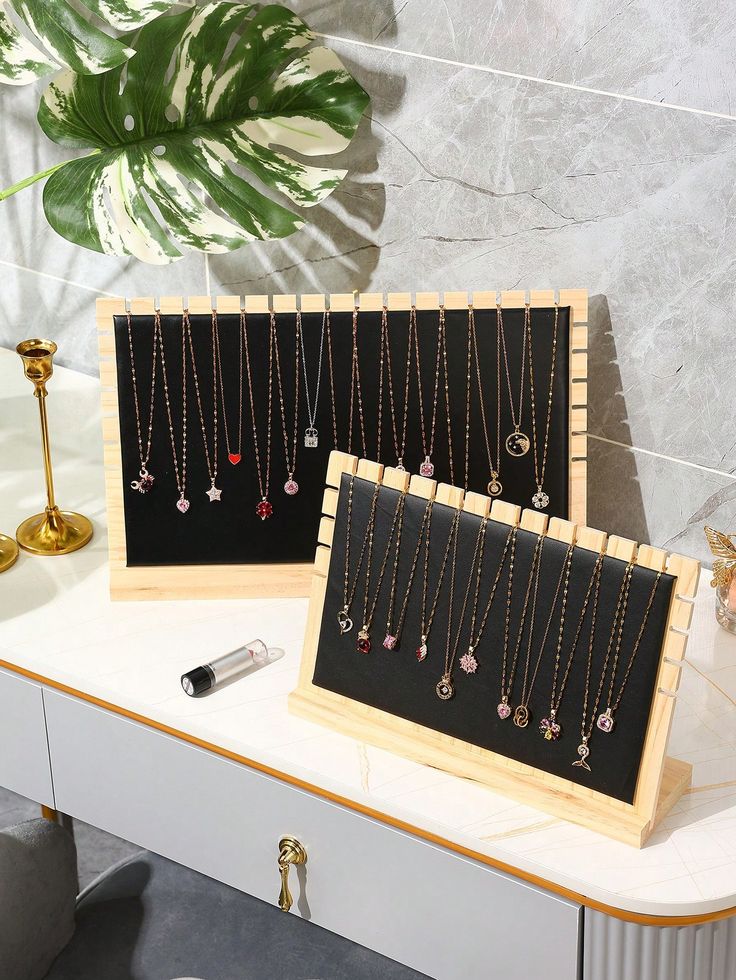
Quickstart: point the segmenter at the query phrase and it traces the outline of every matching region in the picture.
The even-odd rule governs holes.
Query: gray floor
[[[136,846],[79,821],[74,821],[74,834],[78,855],[78,867],[80,890],[84,888],[102,872],[121,859],[137,852],[141,849]],[[0,787],[0,830],[40,816],[40,806]]]

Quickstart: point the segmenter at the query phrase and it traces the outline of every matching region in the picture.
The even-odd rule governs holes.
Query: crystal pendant
[[[383,647],[388,650],[392,650],[396,648],[398,638],[394,635],[389,632],[387,632],[385,637],[383,641]]]
[[[348,613],[348,609],[344,608],[338,613],[337,618],[341,634],[344,634],[350,631],[353,627],[353,622]]]
[[[579,759],[572,763],[572,767],[582,767],[591,772],[587,759],[590,754],[590,750],[587,744],[587,738],[584,738],[582,742],[578,747],[577,752]]]
[[[449,675],[444,675],[437,684],[436,689],[437,696],[442,700],[450,700],[454,695],[454,687]]]
[[[539,733],[548,741],[555,741],[559,739],[562,730],[560,725],[554,721],[553,717],[543,718],[539,725]]]
[[[403,463],[403,458],[399,457],[397,461],[396,470],[400,472],[406,472],[405,467]]]
[[[365,654],[369,653],[371,650],[371,642],[368,629],[364,627],[359,632],[357,638],[357,644],[356,644],[358,652]]]
[[[529,450],[531,443],[529,437],[518,429],[517,429],[507,437],[505,443],[507,452],[514,457],[520,457],[525,455]]]
[[[600,715],[597,720],[597,728],[605,733],[610,733],[614,727],[614,717],[613,719],[611,708],[608,708],[605,712]]]
[[[429,456],[426,456],[424,460],[420,465],[419,470],[420,475],[424,477],[429,478],[433,476],[434,472],[434,466]]]
[[[241,453],[229,453],[228,458],[229,462],[233,465],[237,465],[241,460]]]
[[[528,709],[525,705],[521,704],[517,706],[514,712],[513,721],[516,726],[520,728],[526,728],[530,718],[530,714]]]
[[[488,494],[491,496],[496,497],[502,493],[503,487],[498,477],[498,473],[496,471],[492,471],[490,480],[487,485]]]
[[[271,517],[273,513],[273,506],[264,496],[261,501],[257,505],[255,510],[257,515],[261,520],[265,520]]]
[[[427,641],[426,643],[427,637],[422,635],[420,644],[415,653],[416,658],[420,663],[426,659],[428,652]]]
[[[304,439],[304,446],[307,448],[318,448],[318,431],[312,425],[305,430]]]
[[[508,703],[508,699],[505,695],[497,706],[497,713],[500,719],[504,720],[508,719],[511,714],[511,707]]]
[[[474,674],[478,668],[478,662],[474,655],[472,645],[466,654],[462,656],[459,662],[461,669],[467,674]]]
[[[298,483],[294,480],[292,475],[290,474],[287,480],[284,485],[284,490],[286,494],[292,496],[297,494],[299,490]]]
[[[139,472],[139,479],[132,481],[130,485],[132,489],[142,494],[149,492],[152,488],[154,481],[154,477],[149,473],[145,467],[142,467]]]
[[[221,500],[222,490],[216,487],[213,481],[210,489],[205,492],[211,502],[216,502]]]
[[[182,493],[176,504],[177,509],[184,515],[190,508],[190,504],[189,500],[185,498],[183,493]]]
[[[540,486],[532,498],[532,502],[535,508],[541,510],[545,509],[549,504],[549,496],[543,490],[541,486]]]

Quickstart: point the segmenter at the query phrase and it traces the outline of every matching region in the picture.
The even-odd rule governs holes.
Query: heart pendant
[[[229,453],[228,458],[229,462],[233,465],[237,465],[241,460],[241,453]]]
[[[190,502],[183,496],[179,498],[176,504],[177,509],[183,514],[187,512],[190,506]]]

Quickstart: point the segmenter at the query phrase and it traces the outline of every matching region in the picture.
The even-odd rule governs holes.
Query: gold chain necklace
[[[381,365],[379,375],[379,389],[383,374],[383,359],[385,354],[387,374],[390,412],[395,453],[397,459],[396,470],[405,471],[403,459],[405,453],[408,417],[409,390],[413,340],[413,331],[416,327],[416,310],[413,305],[410,312],[404,384],[404,395],[402,433],[400,444],[397,429],[389,334],[386,308],[384,307],[381,323],[382,338],[381,343]]]
[[[377,501],[380,488],[380,483],[375,485],[372,497],[368,520],[363,538],[352,586],[350,584],[350,548],[352,536],[352,512],[355,476],[351,476],[349,485],[347,509],[345,555],[343,583],[343,604],[337,615],[338,623],[341,635],[350,631],[354,624],[349,614],[356,592],[361,570],[367,549],[369,548],[369,564],[373,541],[373,530],[375,522]]]
[[[218,398],[216,356],[215,323],[216,314],[213,309],[211,319],[212,361],[213,393],[213,430],[212,455],[210,451],[210,446],[207,434],[197,368],[190,320],[187,315],[185,326],[186,342],[189,349],[190,360],[195,389],[196,398],[208,473],[211,486],[206,493],[211,503],[220,501],[222,492],[216,485],[218,466],[218,414],[217,410]]]
[[[363,624],[358,633],[356,646],[358,651],[363,654],[369,653],[372,647],[370,631],[384,576],[395,536],[400,537],[403,524],[404,507],[407,493],[403,491],[398,498],[383,557],[381,563],[372,601],[370,599],[372,541],[370,546],[366,570],[363,610]],[[371,539],[373,535],[373,528],[371,528]]]
[[[263,521],[273,516],[273,507],[268,499],[270,482],[271,444],[273,377],[273,332],[269,323],[269,356],[268,381],[265,473],[262,469],[261,465],[253,390],[251,366],[247,328],[247,318],[244,310],[241,310],[241,322],[244,340],[244,347],[249,397],[257,474],[261,498],[255,508],[257,516]]]
[[[150,456],[151,448],[155,401],[156,373],[158,344],[157,339],[160,328],[160,313],[156,309],[154,316],[151,393],[148,419],[147,440],[145,452],[143,448],[142,431],[137,386],[137,381],[132,334],[132,323],[130,311],[126,311],[129,352],[133,396],[136,421],[136,428],[140,466],[138,479],[130,482],[131,489],[142,494],[149,492],[153,488],[154,478],[147,468]]]
[[[464,620],[473,580],[474,572],[479,555],[482,561],[483,545],[488,518],[483,518],[479,526],[469,573],[467,585],[460,613],[454,643],[452,639],[452,629],[455,583],[457,566],[457,552],[458,534],[455,535],[450,580],[450,589],[448,619],[448,630],[445,657],[444,671],[435,688],[438,698],[444,701],[449,700],[454,696],[453,669],[458,650]]]
[[[560,682],[559,676],[566,618],[571,563],[568,567],[563,593],[563,598],[556,651],[549,711],[547,717],[543,718],[539,727],[540,732],[547,741],[557,741],[562,733],[562,726],[555,720],[561,705],[590,600],[593,595],[591,619],[590,650],[594,641],[597,609],[604,555],[600,553],[597,557],[586,591],[564,672]]]
[[[475,654],[477,650],[486,625],[512,540],[515,538],[516,529],[510,527],[498,567],[480,623],[476,632],[477,613],[482,572],[482,559],[478,566],[477,571],[476,586],[469,633],[469,643],[467,651],[460,660],[460,666],[466,674],[475,674],[478,668],[478,662]]]
[[[363,458],[367,456],[364,421],[358,350],[358,310],[356,306],[353,311],[352,324],[352,353],[349,422],[348,443],[348,453],[352,453],[352,441],[354,421],[354,405],[356,394],[357,398]],[[333,407],[334,405],[334,388],[333,390]]]
[[[626,608],[624,607],[620,623],[616,649],[611,671],[611,677],[606,710],[598,716],[596,723],[597,728],[606,734],[610,733],[614,728],[615,720],[614,715],[619,706],[644,633],[649,616],[662,574],[659,570],[652,587],[635,643],[618,690],[617,695],[614,699],[614,691],[615,679],[618,668],[619,658]],[[630,585],[631,574],[627,588],[626,603],[628,602],[628,589]]]
[[[242,324],[243,312],[241,311],[241,322],[239,328],[239,381],[238,404],[238,433],[236,450],[233,451],[230,440],[226,406],[225,389],[223,378],[220,343],[219,325],[216,311],[212,310],[215,323],[215,351],[217,362],[224,435],[228,459],[231,465],[237,465],[241,462],[243,406],[243,331]]]
[[[529,304],[525,308],[522,347],[521,372],[518,408],[518,414],[514,404],[502,309],[497,303],[497,328],[500,334],[511,416],[514,431],[506,438],[505,445],[507,452],[514,457],[520,457],[526,454],[529,450],[531,443],[528,435],[521,431],[525,380],[525,364],[527,348],[527,341],[530,331],[530,321]]]
[[[396,648],[399,643],[405,617],[425,534],[428,533],[428,528],[433,508],[433,501],[431,498],[425,507],[410,570],[402,604],[396,628],[392,628],[393,615],[399,563],[400,543],[397,548],[392,573],[391,589],[387,616],[386,635],[382,645],[387,649],[392,650]]]
[[[300,348],[301,328],[301,312],[297,311],[295,319],[295,332],[296,336],[295,351],[295,375],[294,418],[293,433],[290,450],[281,372],[276,320],[273,309],[270,313],[271,334],[275,355],[276,372],[282,430],[287,473],[287,478],[283,489],[286,494],[292,496],[298,493],[299,487],[294,477],[297,459],[298,439]]]
[[[477,385],[483,431],[487,455],[490,479],[487,485],[487,490],[490,496],[497,497],[502,493],[503,487],[500,481],[501,433],[501,420],[500,349],[500,336],[497,331],[497,367],[496,410],[497,425],[496,438],[496,461],[495,466],[492,456],[484,402],[480,360],[478,353],[477,338],[473,308],[472,305],[469,309],[469,325],[472,338],[472,350],[475,361]]]
[[[541,466],[538,458],[536,412],[531,330],[527,331],[532,427],[532,439],[535,479],[537,490],[532,499],[533,506],[541,510],[546,508],[549,504],[549,497],[543,488],[547,462],[554,384],[558,330],[558,323],[559,307],[555,303],[555,309],[551,363],[545,430]],[[530,318],[528,304],[526,308]]]
[[[177,509],[184,515],[189,509],[190,503],[186,496],[186,464],[187,442],[187,374],[186,351],[186,337],[185,324],[188,320],[188,310],[184,310],[182,318],[182,326],[181,330],[182,346],[182,438],[181,471],[180,471],[172,416],[165,356],[163,334],[160,319],[158,319],[156,327],[159,343],[165,404],[171,444],[175,475],[179,497],[176,503]]]
[[[420,361],[420,349],[416,315],[413,320],[414,342],[417,381],[420,415],[421,436],[424,459],[419,468],[420,475],[430,479],[434,473],[434,465],[431,459],[434,447],[439,388],[439,380],[443,346],[445,342],[444,315],[444,307],[440,306],[440,311],[434,375],[434,391],[432,403],[432,414],[429,444],[426,435],[423,391]]]
[[[427,615],[427,595],[428,591],[431,519],[426,531],[423,576],[420,644],[416,651],[416,658],[420,663],[426,659],[428,652],[427,643],[436,611],[439,598],[453,541],[457,539],[461,510],[456,510],[452,520],[447,542],[429,615]]]

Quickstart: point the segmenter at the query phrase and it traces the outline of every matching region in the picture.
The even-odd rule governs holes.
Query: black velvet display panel
[[[327,461],[334,446],[329,378],[325,351],[318,414],[319,447],[306,450],[302,440],[308,420],[301,376],[296,479],[301,490],[294,498],[285,495],[286,465],[276,383],[273,390],[270,497],[275,514],[264,522],[254,514],[259,495],[247,385],[244,381],[242,459],[238,467],[229,464],[221,419],[217,484],[222,490],[222,501],[211,504],[205,496],[209,483],[191,370],[188,376],[187,496],[192,506],[184,516],[176,510],[177,492],[160,372],[157,386],[152,448],[148,470],[156,477],[152,491],[144,496],[128,488],[139,469],[126,316],[115,316],[115,326],[128,566],[312,561],[319,522]],[[446,321],[453,463],[450,468],[447,427],[441,379],[433,458],[436,480],[463,486],[465,478],[465,432],[468,319],[466,310],[447,310]],[[550,515],[568,517],[569,343],[570,309],[560,308],[552,412],[545,483]],[[364,311],[358,315],[358,343],[367,457],[393,466],[397,463],[386,382],[384,386],[381,441],[378,437],[378,390],[381,313]],[[352,347],[352,312],[331,313],[338,448],[364,455],[356,402],[352,439],[348,433]],[[265,462],[269,315],[247,314],[260,452]],[[477,310],[475,316],[485,404],[493,455],[496,450],[496,310]],[[554,308],[531,310],[539,442],[542,446],[551,361]],[[240,319],[236,313],[218,316],[231,445],[237,440],[238,348]],[[177,447],[181,444],[182,316],[161,316]],[[213,404],[211,316],[190,316],[208,436],[211,441]],[[439,311],[417,311],[427,438],[431,423]],[[532,453],[514,459],[502,448],[500,476],[504,499],[528,507],[535,489]],[[409,311],[390,311],[388,317],[398,433],[401,438]],[[153,316],[132,317],[134,351],[143,423],[147,424],[153,344]],[[489,476],[474,367],[467,477],[469,488],[485,493]],[[279,313],[276,318],[289,438],[293,430],[295,314]],[[416,473],[423,458],[415,366],[412,370],[404,466]],[[524,310],[507,310],[503,313],[514,396],[517,400],[521,366]],[[304,313],[302,321],[310,387],[313,396],[323,314]],[[502,367],[501,442],[513,429]],[[531,405],[527,370],[522,427],[531,438]]]
[[[342,481],[314,679],[316,685],[578,783],[630,804],[633,800],[674,583],[672,576],[662,575],[612,732],[606,735],[594,727],[590,742],[589,771],[572,766],[580,740],[591,609],[587,614],[557,719],[563,730],[557,742],[547,742],[538,731],[539,720],[548,715],[559,625],[559,605],[552,622],[530,703],[531,720],[525,730],[498,718],[508,569],[506,565],[476,657],[480,665],[475,675],[466,675],[456,662],[453,673],[455,697],[448,701],[439,700],[434,689],[444,670],[449,604],[449,567],[429,638],[427,659],[419,663],[414,653],[420,641],[422,566],[418,566],[399,646],[391,652],[383,648],[391,566],[386,572],[371,631],[372,649],[368,655],[356,652],[356,641],[363,611],[364,568],[351,611],[353,631],[341,636],[336,619],[342,605],[348,476]],[[594,702],[626,562],[604,558],[591,676],[591,707]],[[535,663],[568,546],[548,538],[543,547],[531,663]],[[637,566],[633,573],[616,684],[616,692],[634,644],[657,573]],[[597,555],[583,548],[574,550],[561,662],[563,671]],[[509,659],[513,654],[537,535],[518,531],[513,582]],[[402,602],[426,502],[411,496],[407,497],[398,576],[397,610]],[[468,514],[461,516],[453,624],[455,629],[467,585],[480,518]],[[433,598],[454,510],[436,503],[432,518],[428,602]],[[479,608],[483,611],[509,530],[508,526],[488,521]],[[357,478],[354,485],[351,583],[366,525],[375,484]],[[382,487],[377,506],[373,583],[384,551],[398,491]],[[511,704],[518,705],[526,657],[526,630],[520,649]],[[470,615],[467,611],[457,659],[467,650]],[[598,713],[605,710],[608,685],[606,681]]]

